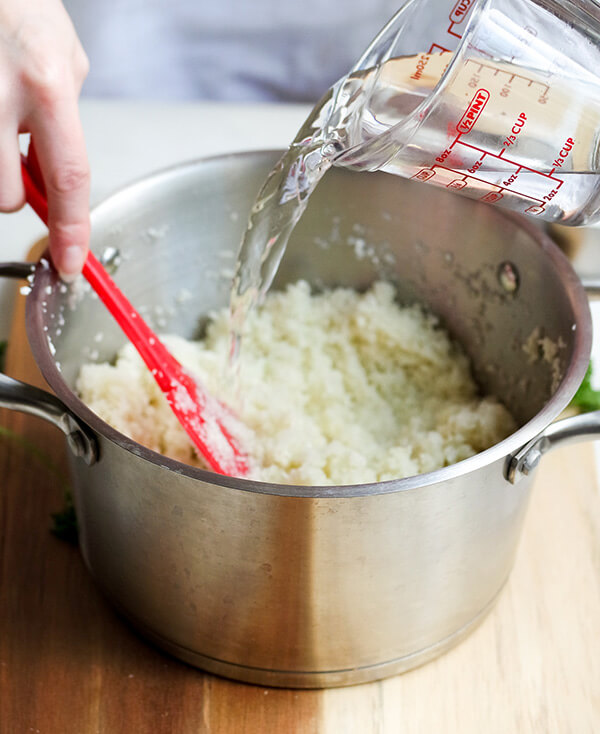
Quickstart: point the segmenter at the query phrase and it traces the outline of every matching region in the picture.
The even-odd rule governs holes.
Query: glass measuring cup
[[[600,4],[591,0],[556,2],[552,0],[408,0],[373,42],[348,76],[338,86],[332,109],[353,109],[339,141],[335,165],[362,170],[380,170],[449,188],[462,194],[550,221],[579,225],[600,221]]]

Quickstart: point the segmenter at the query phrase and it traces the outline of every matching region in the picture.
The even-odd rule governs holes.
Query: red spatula
[[[207,463],[215,472],[233,476],[244,476],[248,471],[248,460],[227,427],[234,418],[229,408],[207,393],[194,377],[174,358],[121,292],[99,261],[90,250],[83,268],[83,274],[137,350],[165,395],[171,408]],[[47,226],[48,220],[48,208],[43,180],[34,150],[30,147],[28,158],[22,157],[22,172],[27,201]]]

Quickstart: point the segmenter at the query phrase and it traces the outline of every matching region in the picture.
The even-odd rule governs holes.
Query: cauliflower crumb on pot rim
[[[23,399],[11,397],[6,377],[0,382],[4,402],[50,419],[67,434],[82,555],[102,592],[146,638],[183,660],[221,675],[265,685],[312,687],[347,685],[390,676],[426,662],[463,639],[492,607],[510,572],[529,498],[535,468],[519,457],[540,434],[555,446],[562,429],[548,427],[568,403],[587,369],[591,338],[589,308],[580,283],[560,251],[532,224],[447,192],[384,174],[361,174],[333,169],[321,182],[294,234],[273,287],[284,294],[290,284],[305,281],[317,292],[364,293],[385,300],[390,282],[401,305],[427,319],[414,303],[435,315],[456,343],[462,345],[482,394],[495,396],[513,416],[517,428],[493,446],[442,468],[404,478],[344,485],[291,484],[222,477],[160,454],[107,425],[75,393],[81,365],[111,361],[125,341],[101,305],[86,289],[64,292],[52,271],[38,264],[27,306],[27,329],[34,356],[57,398],[12,386]],[[116,248],[121,252],[115,279],[146,318],[162,333],[189,340],[201,335],[198,316],[218,311],[227,303],[232,263],[253,196],[279,154],[259,152],[204,159],[157,174],[118,192],[92,212],[92,246],[98,255]],[[356,332],[376,341],[384,337],[369,327]],[[308,297],[308,287],[292,284],[299,301]],[[503,274],[509,270],[519,275],[508,289]]]

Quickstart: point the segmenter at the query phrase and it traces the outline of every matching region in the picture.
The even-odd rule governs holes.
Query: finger
[[[18,210],[24,205],[25,195],[21,172],[21,166],[20,153],[17,130],[4,129],[0,133],[0,212],[10,212]]]
[[[27,153],[27,157],[28,169],[35,184],[45,197],[46,195],[46,190],[44,181],[35,147],[34,141],[30,139],[30,141]]]
[[[74,71],[74,78],[76,86],[76,93],[78,97],[84,82],[89,72],[89,60],[83,48],[77,39],[73,52],[73,59],[72,63]]]
[[[87,255],[90,229],[89,206],[90,175],[83,134],[76,101],[63,99],[47,109],[43,119],[35,116],[31,124],[31,130],[47,193],[50,240],[50,254],[54,264],[63,280],[71,281],[80,273]]]

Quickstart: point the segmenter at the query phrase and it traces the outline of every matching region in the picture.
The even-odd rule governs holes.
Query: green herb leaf
[[[592,373],[592,365],[590,361],[587,371],[579,388],[571,401],[571,405],[576,407],[585,412],[593,411],[600,409],[600,391],[593,388],[591,383]]]

